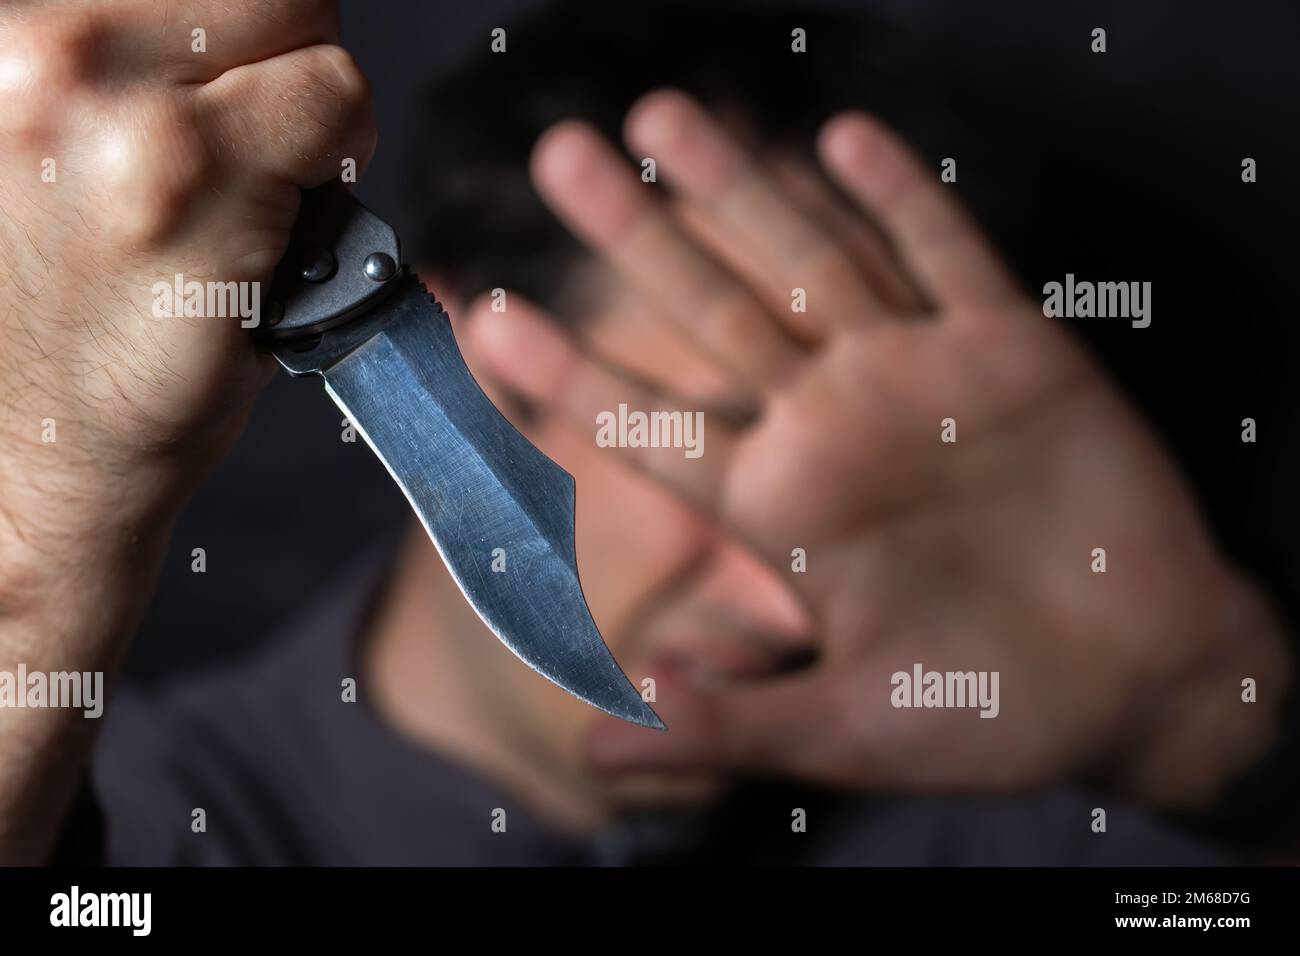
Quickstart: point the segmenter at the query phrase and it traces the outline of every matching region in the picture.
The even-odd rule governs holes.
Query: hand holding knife
[[[354,204],[337,180],[342,157],[364,168],[376,142],[370,84],[339,42],[334,0],[196,0],[162,10],[154,0],[44,1],[0,5],[0,662],[20,662],[30,670],[103,672],[110,689],[153,594],[179,509],[235,441],[272,369],[234,313],[223,307],[180,314],[166,308],[157,289],[199,284],[212,302],[265,282],[292,234],[296,244],[277,291],[283,314],[263,316],[264,344],[296,372],[318,371],[404,488],[471,601],[490,626],[527,662],[574,693],[612,712],[653,725],[658,722],[611,658],[587,612],[574,565],[572,480],[512,430],[483,396],[461,362],[444,315],[404,270],[393,231]],[[43,712],[0,709],[0,863],[46,861],[88,761],[95,734]],[[506,548],[508,572],[491,571],[493,548]],[[316,259],[300,263],[307,242],[316,242]],[[292,230],[302,188],[302,228]]]

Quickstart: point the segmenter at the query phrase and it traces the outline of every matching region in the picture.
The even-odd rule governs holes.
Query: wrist
[[[0,474],[0,670],[10,675],[88,671],[108,694],[149,600],[181,498],[177,485],[185,478],[166,468],[107,473],[68,467],[68,460],[34,472],[38,457],[6,454]],[[0,708],[0,863],[35,863],[47,859],[68,799],[78,786],[99,723],[75,708]]]
[[[196,478],[186,471],[168,467],[141,467],[130,471],[113,467],[90,467],[62,450],[45,454],[6,455],[0,479],[0,620],[43,615],[47,610],[69,607],[121,586],[114,583],[150,576],[161,556],[177,514]]]
[[[0,363],[0,508],[8,509],[19,534],[30,530],[42,537],[74,532],[88,522],[96,530],[111,531],[160,515],[174,514],[232,446],[252,412],[255,399],[274,374],[276,366],[270,356],[249,349],[238,361],[232,361],[220,387],[206,388],[196,395],[187,381],[163,393],[132,371],[101,366],[95,387],[69,392],[67,383],[30,369],[15,370]],[[152,398],[135,400],[134,390],[152,389]]]
[[[1120,790],[1145,802],[1175,813],[1202,813],[1214,806],[1233,783],[1276,743],[1283,721],[1284,709],[1293,690],[1293,661],[1280,618],[1256,587],[1241,577],[1225,571],[1223,585],[1209,596],[1206,621],[1210,636],[1158,693],[1162,704],[1152,712],[1147,731],[1120,781]]]

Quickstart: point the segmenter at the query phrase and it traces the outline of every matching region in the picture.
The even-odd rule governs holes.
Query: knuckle
[[[64,14],[57,16],[48,16],[18,28],[0,50],[0,55],[7,59],[15,57],[13,69],[23,71],[19,84],[53,92],[66,92],[86,82],[93,74],[102,37],[96,22],[87,16]]]
[[[369,82],[352,56],[343,48],[333,45],[324,45],[313,48],[311,56],[305,59],[306,86],[317,103],[334,112],[349,114],[368,111],[371,101],[371,92]]]
[[[299,90],[297,101],[307,122],[300,127],[301,145],[305,153],[319,155],[334,154],[345,147],[353,151],[368,151],[377,135],[369,83],[354,59],[341,47],[325,45],[313,48],[299,66],[300,74],[295,85]]]
[[[38,19],[18,26],[0,44],[0,112],[6,132],[22,142],[33,144],[49,140],[57,127],[57,118],[66,108],[68,97],[91,83],[97,67],[101,33],[94,20],[85,15],[62,14]]]
[[[169,99],[159,99],[145,105],[131,123],[114,131],[104,151],[106,159],[102,168],[107,194],[115,197],[111,225],[118,238],[137,245],[149,245],[163,240],[185,221],[193,207],[208,191],[217,174],[217,162],[207,142],[184,107]]]

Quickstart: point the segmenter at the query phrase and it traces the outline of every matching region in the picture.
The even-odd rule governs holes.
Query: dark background
[[[1293,618],[1300,607],[1300,556],[1294,443],[1297,436],[1295,223],[1300,204],[1296,127],[1300,89],[1294,3],[1095,2],[1086,4],[952,0],[884,0],[859,4],[923,37],[967,115],[995,117],[1003,154],[1015,157],[1014,172],[958,166],[963,194],[997,180],[1017,229],[994,228],[1031,292],[1071,271],[1079,278],[1153,282],[1153,323],[1142,331],[1115,320],[1074,323],[1182,462],[1225,549],[1264,581]],[[337,579],[373,542],[393,536],[405,519],[406,503],[363,442],[342,443],[341,416],[315,378],[292,381],[282,374],[268,390],[240,444],[193,501],[178,525],[159,591],[127,665],[130,676],[143,681],[229,659],[252,648]],[[343,0],[344,40],[373,81],[381,135],[380,150],[359,192],[405,236],[415,236],[423,225],[404,192],[419,121],[419,91],[436,65],[465,54],[534,3],[481,0],[473,4],[411,0]],[[1258,421],[1258,444],[1240,442],[1240,420],[1249,415]],[[1258,160],[1258,183],[1242,184],[1239,165],[1246,155]],[[1090,53],[1090,32],[1105,27],[1109,53]],[[189,570],[194,547],[206,549],[207,573]]]

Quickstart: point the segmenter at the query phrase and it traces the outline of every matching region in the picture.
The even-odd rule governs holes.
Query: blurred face
[[[456,319],[465,359],[498,406],[532,442],[575,477],[577,487],[576,538],[579,569],[586,599],[609,646],[635,686],[653,678],[658,693],[673,680],[714,682],[769,670],[779,662],[772,648],[779,645],[781,601],[793,601],[780,579],[738,542],[721,533],[647,475],[631,468],[616,449],[597,444],[598,424],[538,416],[496,382],[475,355],[474,334]],[[570,325],[583,347],[653,383],[661,378],[663,369],[674,369],[679,390],[683,381],[691,382],[682,412],[735,413],[743,403],[713,367],[666,332],[628,288],[612,281],[603,266],[588,258],[575,268],[562,303],[542,303]],[[531,710],[544,709],[546,726],[556,732],[580,764],[582,739],[596,721],[613,720],[519,668],[513,668],[511,696],[528,698]],[[621,782],[624,793],[661,797],[677,791],[698,792],[698,781],[655,780]],[[468,314],[466,304],[444,296],[452,316]]]

